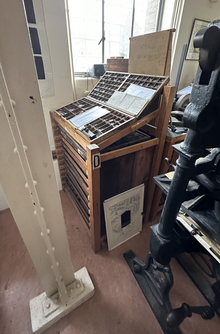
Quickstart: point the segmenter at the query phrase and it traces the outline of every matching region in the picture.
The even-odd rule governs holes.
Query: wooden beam
[[[88,179],[89,190],[90,202],[90,215],[91,241],[93,250],[96,254],[101,248],[101,233],[100,204],[100,169],[101,163],[98,168],[94,168],[93,158],[96,154],[98,156],[100,151],[99,147],[94,144],[87,146],[87,157]]]
[[[65,183],[66,174],[65,169],[62,169],[62,166],[64,158],[63,148],[61,139],[61,135],[57,136],[56,135],[56,140],[54,134],[55,131],[59,131],[60,132],[55,121],[52,113],[50,113],[51,122],[52,126],[52,130],[54,138],[55,148],[58,164],[60,175],[61,180],[62,188],[64,187]]]
[[[151,121],[153,119],[157,117],[159,112],[159,109],[156,110],[143,118],[135,123],[136,124],[131,125],[128,127],[116,133],[109,138],[105,140],[100,143],[99,144],[100,151],[120,139],[132,132],[140,128]]]
[[[156,132],[156,127],[150,124],[146,124],[143,128],[144,132],[145,130],[147,134],[149,134],[153,136],[155,136]]]
[[[162,156],[166,137],[169,120],[170,114],[172,107],[176,91],[176,87],[166,86],[164,89],[160,111],[159,113],[158,124],[156,132],[156,137],[159,138],[159,144],[156,146],[154,154],[149,181],[149,186],[147,196],[147,210],[145,218],[145,222],[149,222],[150,212],[154,196],[155,186],[156,186],[153,180],[154,176],[158,175]]]
[[[131,146],[125,147],[120,149],[105,153],[101,154],[101,162],[102,162],[123,156],[140,150],[151,147],[157,145],[159,141],[158,138],[154,138],[145,142],[139,143]]]
[[[170,33],[168,46],[166,58],[166,61],[164,69],[164,76],[170,76],[171,62],[172,45],[172,41],[173,33],[174,31],[175,33],[176,29],[170,29]]]
[[[187,134],[182,134],[184,135],[177,135],[174,137],[166,136],[166,140],[162,157],[159,171],[159,175],[167,173],[169,171],[169,167],[165,161],[165,157],[173,161],[175,160],[175,153],[177,156],[176,160],[178,158],[178,154],[174,150],[172,146],[172,144],[178,143],[184,140],[186,135]],[[158,212],[161,211],[161,206],[163,209],[163,205],[159,205],[161,197],[163,192],[162,191],[159,187],[156,187],[155,189],[153,201],[152,206],[150,213],[150,218],[149,216],[150,221],[154,221],[156,217]]]
[[[154,221],[157,215],[160,201],[163,191],[157,186],[155,188],[153,200],[152,205],[150,211],[150,218],[149,216],[150,221]],[[161,161],[160,168],[158,173],[159,175],[168,172],[169,168],[170,167],[166,164],[165,159],[167,156],[170,160],[172,153],[173,149],[172,146],[167,143],[166,143],[164,147],[164,149]]]
[[[84,172],[85,173],[87,173],[87,166],[86,161],[83,160],[80,155],[76,153],[72,146],[63,138],[62,137],[63,145],[63,146],[65,149],[76,162],[79,166]]]
[[[82,212],[79,208],[79,207],[76,203],[76,201],[73,196],[71,191],[68,186],[65,187],[66,193],[67,193],[70,200],[79,214],[80,219],[82,223],[85,228],[85,229],[88,234],[89,238],[91,238],[91,232],[89,227],[91,227],[90,226],[90,222],[88,223],[89,225],[89,226],[88,226],[86,222],[83,218],[83,216]]]
[[[81,137],[81,133],[74,128],[69,122],[55,111],[52,111],[51,114],[55,121],[56,120],[73,138],[85,149],[87,148],[88,142],[87,142]]]
[[[79,174],[82,179],[84,179],[84,180],[88,185],[88,177],[85,176],[89,174],[88,173],[87,168],[84,175],[84,172],[79,167],[76,162],[70,154],[69,154],[68,155],[68,159],[75,168]],[[64,156],[65,158],[66,154],[70,152],[66,151],[68,152],[66,153],[65,152]]]
[[[131,130],[131,132],[132,132],[140,128],[151,121],[152,120],[158,116],[159,112],[160,109],[158,109],[154,111],[148,115],[144,117],[138,121],[133,125],[130,126]]]
[[[166,142],[168,142],[172,144],[173,144],[177,143],[177,139],[178,137],[178,142],[180,142],[184,140],[186,135],[186,133],[183,134],[178,136],[173,137],[167,136],[166,138]]]
[[[132,132],[130,129],[130,127],[128,127],[124,129],[119,132],[115,133],[115,135],[114,135],[109,138],[105,140],[100,143],[99,144],[100,151],[107,147],[113,143],[127,135]]]

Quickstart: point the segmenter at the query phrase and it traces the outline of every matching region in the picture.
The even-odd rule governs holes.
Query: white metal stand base
[[[60,301],[58,293],[50,298],[48,298],[45,292],[38,296],[30,300],[30,307],[32,327],[32,331],[37,334],[41,333],[48,328],[53,324],[73,310],[91,297],[95,292],[93,284],[88,273],[87,269],[85,267],[74,273],[76,280],[72,284],[67,287],[68,299],[66,303],[62,304]]]

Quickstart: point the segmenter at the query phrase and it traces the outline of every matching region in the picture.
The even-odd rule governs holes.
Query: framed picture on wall
[[[198,60],[199,58],[199,49],[195,48],[194,49],[193,43],[194,37],[197,32],[201,29],[206,28],[210,22],[210,21],[201,20],[199,19],[195,19],[193,23],[193,25],[192,29],[188,46],[188,50],[186,56],[186,60]]]

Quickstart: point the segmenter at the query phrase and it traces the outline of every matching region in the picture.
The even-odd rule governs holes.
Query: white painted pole
[[[2,67],[0,63],[0,93],[2,106],[5,113],[5,117],[8,122],[8,126],[11,133],[8,133],[8,136],[12,136],[15,146],[14,153],[18,154],[19,160],[24,176],[26,183],[23,185],[29,192],[33,205],[33,214],[37,216],[38,223],[40,227],[41,232],[40,234],[44,241],[47,249],[46,252],[50,259],[51,264],[51,268],[54,274],[55,280],[57,282],[58,288],[60,295],[61,301],[65,303],[67,300],[67,291],[61,275],[59,268],[59,264],[56,260],[54,252],[55,252],[55,247],[52,246],[50,235],[50,231],[47,227],[44,217],[44,213],[45,209],[41,206],[39,198],[36,189],[37,185],[37,181],[33,180],[31,170],[28,161],[26,153],[28,147],[24,145],[18,125],[16,118],[14,109],[12,105],[13,103],[10,98],[3,72]],[[4,117],[3,112],[0,116]],[[73,275],[73,281],[74,279],[74,273]]]
[[[1,0],[0,23],[0,95],[1,99],[0,108],[0,181],[9,205],[24,242],[28,250],[43,286],[45,293],[35,298],[30,302],[33,333],[40,333],[56,321],[86,300],[94,293],[94,287],[85,268],[74,274],[65,227],[62,209],[54,172],[52,158],[48,140],[45,122],[30,42],[22,0]]]

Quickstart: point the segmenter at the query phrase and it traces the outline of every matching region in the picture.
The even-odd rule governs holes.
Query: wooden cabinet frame
[[[101,242],[104,236],[101,236],[100,229],[101,229],[100,212],[102,204],[100,198],[100,173],[103,163],[132,153],[151,149],[152,155],[149,167],[149,173],[148,178],[145,183],[146,192],[145,199],[145,205],[146,209],[144,221],[148,221],[155,186],[152,180],[153,176],[158,174],[165,141],[168,123],[175,93],[175,87],[165,86],[163,90],[160,106],[158,109],[146,116],[129,124],[126,128],[113,132],[109,138],[104,139],[98,143],[92,144],[64,118],[57,111],[51,112],[51,118],[57,157],[63,189],[69,193],[72,201],[76,202],[68,188],[66,182],[66,177],[67,167],[65,164],[64,151],[60,131],[58,125],[60,125],[87,153],[87,161],[80,161],[84,165],[87,179],[88,189],[88,208],[90,217],[88,222],[84,224],[89,235],[94,252],[100,251],[101,247]],[[153,127],[155,131],[155,138],[141,143],[126,147],[113,151],[105,153],[100,153],[103,149],[130,133],[150,123],[154,119],[157,126]],[[93,161],[95,156],[100,158],[100,165],[94,169]],[[78,206],[78,209],[83,219],[83,215]]]

